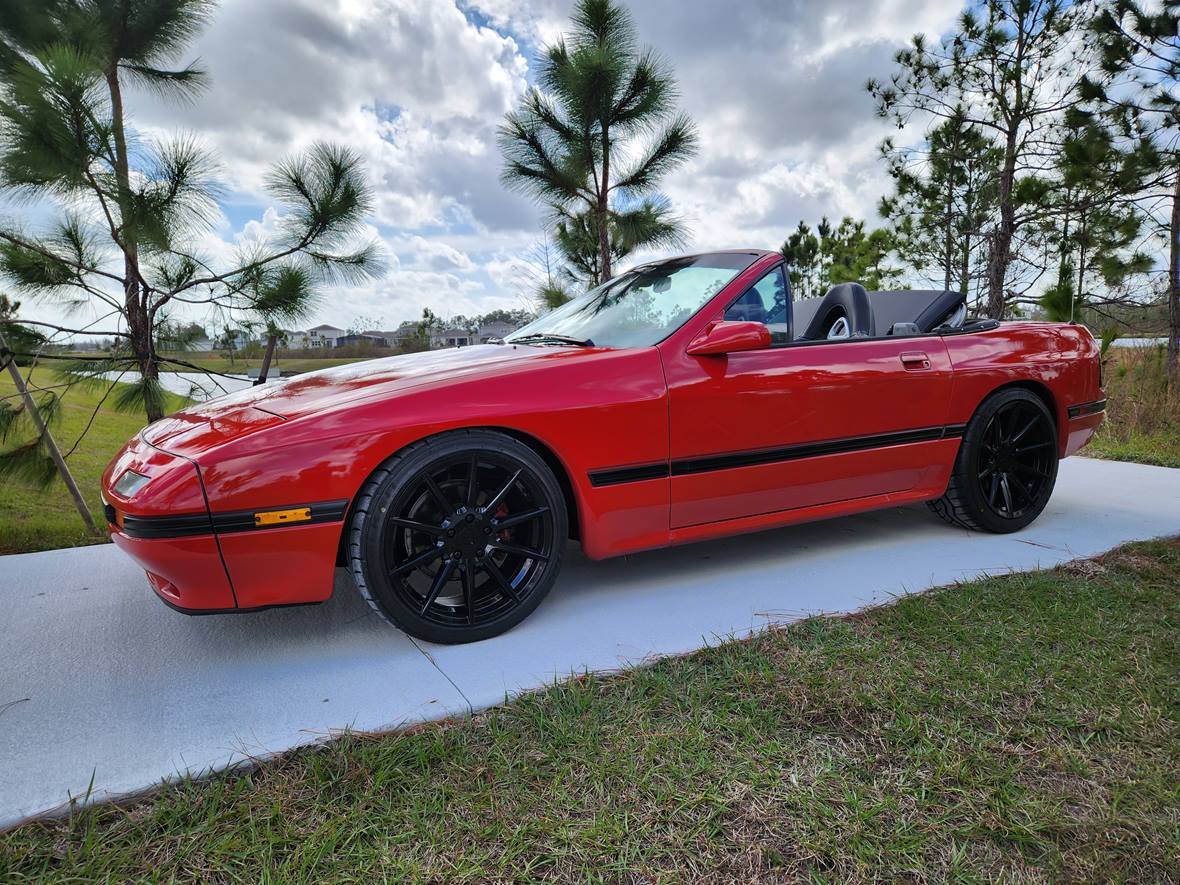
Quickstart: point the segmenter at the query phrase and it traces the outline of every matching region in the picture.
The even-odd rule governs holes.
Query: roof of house
[[[307,330],[310,331],[327,331],[344,332],[345,330],[326,324],[322,324]]]
[[[450,327],[442,330],[438,333],[440,336],[447,337],[470,337],[471,333],[466,329],[455,327]]]

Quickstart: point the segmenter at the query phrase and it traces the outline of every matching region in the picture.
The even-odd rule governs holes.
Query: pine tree
[[[639,206],[623,212],[612,209],[607,214],[610,267],[618,267],[623,260],[641,250],[681,246],[684,240],[682,221],[672,214],[666,200],[646,199]],[[554,235],[554,241],[565,264],[566,275],[571,283],[592,286],[605,277],[596,214],[588,210],[572,213],[558,209]]]
[[[983,245],[983,232],[995,210],[995,188],[1001,153],[980,129],[967,123],[956,114],[934,128],[918,148],[898,148],[890,138],[880,147],[894,184],[894,193],[881,199],[880,214],[889,221],[897,254],[905,264],[950,290],[969,296],[973,284],[984,278],[986,255]]]
[[[1085,78],[1082,86],[1084,97],[1119,127],[1124,135],[1141,139],[1155,151],[1158,163],[1156,173],[1144,186],[1140,203],[1151,211],[1160,210],[1154,220],[1167,237],[1169,258],[1166,291],[1168,322],[1167,366],[1170,377],[1180,377],[1180,147],[1180,98],[1175,93],[1180,74],[1180,1],[1164,0],[1158,8],[1127,0],[1117,0],[1105,6],[1092,22],[1091,31],[1101,50],[1101,74]]]
[[[199,304],[262,319],[289,319],[303,315],[312,301],[315,283],[326,276],[365,277],[375,268],[375,248],[354,242],[371,202],[355,152],[326,144],[276,165],[268,180],[270,193],[285,207],[285,228],[276,240],[242,254],[233,266],[218,268],[194,246],[212,219],[218,191],[212,159],[189,138],[150,142],[136,139],[124,93],[128,83],[143,85],[173,100],[194,100],[207,77],[195,67],[167,67],[209,20],[214,4],[209,0],[6,0],[0,7],[0,190],[67,206],[47,233],[38,235],[11,224],[0,224],[0,272],[29,297],[95,304],[115,329],[57,329],[63,333],[87,332],[116,338],[116,354],[108,363],[76,367],[94,380],[111,371],[134,371],[139,379],[130,398],[153,421],[163,416],[163,392],[157,380],[161,366],[182,361],[159,353],[157,337],[178,304]]]
[[[663,244],[669,222],[678,235],[680,225],[668,215],[651,224],[659,203],[651,201],[663,176],[696,152],[696,130],[687,115],[675,113],[676,84],[666,64],[651,49],[640,49],[630,13],[611,0],[580,0],[574,9],[572,33],[544,51],[538,76],[539,87],[528,94],[520,108],[507,115],[498,136],[505,163],[503,183],[533,197],[565,224],[578,242],[575,253],[583,255],[582,239],[588,235],[597,238],[597,258],[584,264],[591,283],[598,284],[612,278],[615,258],[627,237],[631,246]],[[643,232],[653,236],[639,243]]]
[[[1122,290],[1130,276],[1145,274],[1152,267],[1152,256],[1142,249],[1144,216],[1137,203],[1145,173],[1149,174],[1156,166],[1155,152],[1148,143],[1136,142],[1121,147],[1110,128],[1094,115],[1075,108],[1066,112],[1065,123],[1067,133],[1058,156],[1056,182],[1048,197],[1053,210],[1043,224],[1045,240],[1057,252],[1057,279],[1039,299],[1048,319],[1063,321],[1077,320],[1084,308],[1100,311],[1126,299]]]
[[[1087,4],[1050,0],[986,0],[962,13],[956,31],[935,47],[922,34],[914,37],[911,47],[896,54],[897,72],[885,83],[871,79],[866,86],[877,102],[877,113],[903,127],[912,119],[957,120],[981,130],[1001,151],[994,184],[996,211],[987,228],[987,315],[1001,319],[1012,296],[1013,265],[1034,258],[1039,245],[1022,236],[1024,229],[1038,221],[1041,207],[1035,200],[1045,192],[1036,182],[1051,164],[1059,139],[1057,124],[1063,112],[1080,100],[1077,90],[1089,48],[1085,38]]]
[[[815,297],[822,294],[820,274],[820,240],[805,222],[800,221],[796,230],[791,233],[781,247],[780,252],[784,257],[794,296],[798,299]]]
[[[825,257],[824,285],[830,286],[845,282],[859,282],[868,290],[883,290],[895,283],[900,276],[900,270],[890,263],[889,257],[893,250],[892,237],[888,231],[880,228],[866,232],[866,223],[846,216],[835,229],[829,229],[828,234],[821,239],[821,254]]]
[[[846,217],[834,228],[825,216],[818,224],[815,233],[803,220],[782,245],[779,252],[784,256],[794,298],[801,299],[823,296],[831,286],[844,282],[859,282],[870,290],[884,289],[898,280],[901,271],[889,261],[895,247],[890,232],[883,229],[866,230],[865,221]]]

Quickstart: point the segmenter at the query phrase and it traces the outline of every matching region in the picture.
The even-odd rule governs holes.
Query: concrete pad
[[[48,811],[86,792],[92,780],[94,800],[132,793],[184,773],[198,774],[315,741],[341,729],[386,730],[468,709],[465,700],[408,637],[384,624],[360,598],[343,569],[332,598],[323,605],[271,610],[244,616],[189,617],[165,608],[148,588],[143,572],[112,545],[0,557],[0,605],[5,613],[0,644],[0,825]]]
[[[549,599],[524,623],[504,636],[468,646],[420,646],[379,620],[359,599],[345,571],[338,570],[335,596],[322,606],[194,619],[171,611],[153,597],[141,572],[112,545],[0,558],[0,603],[6,615],[0,641],[0,825],[50,810],[85,791],[93,774],[96,799],[134,792],[180,773],[204,771],[313,741],[342,728],[377,730],[485,707],[574,672],[616,669],[658,655],[678,653],[818,612],[847,612],[903,594],[985,574],[1048,567],[1135,540],[1180,533],[1180,470],[1075,458],[1063,462],[1056,492],[1046,512],[1028,530],[1003,537],[948,528],[919,505],[594,563],[571,546],[565,568]]]

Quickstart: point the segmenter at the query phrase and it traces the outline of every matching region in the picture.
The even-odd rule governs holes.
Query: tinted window
[[[726,320],[763,322],[769,328],[773,344],[784,344],[789,341],[790,331],[788,306],[789,298],[787,284],[780,264],[765,275],[730,304],[725,313]]]

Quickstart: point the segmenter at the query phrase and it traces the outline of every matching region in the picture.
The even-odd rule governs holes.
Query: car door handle
[[[900,354],[900,359],[904,367],[908,370],[920,370],[929,369],[931,365],[928,355],[924,352],[915,351],[913,352],[904,352]]]

